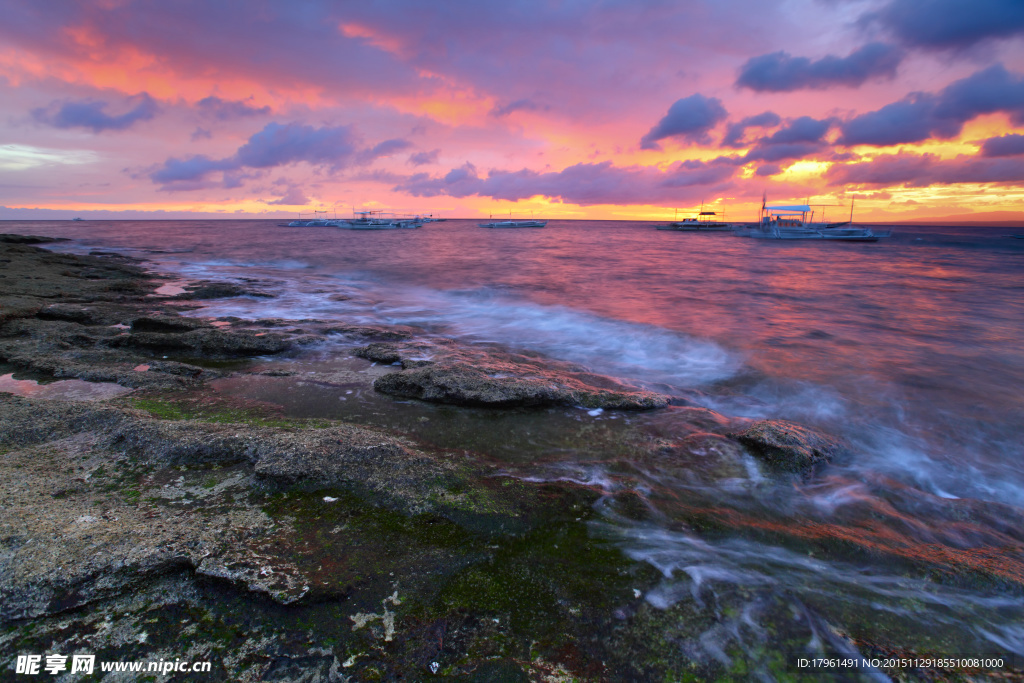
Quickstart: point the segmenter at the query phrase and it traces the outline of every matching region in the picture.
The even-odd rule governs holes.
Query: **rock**
[[[186,286],[186,292],[171,298],[183,300],[227,298],[245,296],[271,298],[272,294],[230,283],[214,282],[202,282]]]
[[[93,326],[118,324],[135,312],[114,306],[93,306],[78,304],[55,303],[45,306],[37,313],[37,317],[43,320],[70,322]]]
[[[755,422],[742,431],[732,435],[752,452],[751,453],[762,460],[773,469],[807,475],[845,451],[845,444],[836,438],[818,431],[790,422],[778,420],[764,420]]]
[[[134,319],[131,323],[131,331],[136,332],[154,332],[161,333],[186,332],[198,329],[212,329],[212,325],[204,319],[173,316],[160,315],[156,316],[145,316]]]
[[[0,234],[0,243],[15,244],[25,244],[29,245],[68,241],[66,238],[57,238],[44,236],[9,234]]]
[[[263,334],[245,331],[227,332],[212,328],[203,328],[182,333],[170,332],[136,332],[110,340],[111,346],[149,349],[155,351],[189,351],[211,356],[249,356],[279,353],[292,347],[293,341],[280,334],[273,333]]]
[[[402,359],[395,344],[384,342],[375,342],[363,347],[356,348],[353,352],[354,355],[376,362],[388,364],[400,363]]]
[[[522,406],[577,405],[589,408],[640,410],[666,407],[669,401],[668,396],[620,385],[613,388],[601,388],[590,385],[568,374],[541,370],[534,366],[518,366],[512,363],[492,363],[483,367],[466,363],[444,361],[380,376],[374,383],[374,388],[382,393],[436,402],[460,405],[504,407]]]
[[[405,340],[410,339],[414,336],[411,329],[399,327],[386,327],[363,325],[332,325],[321,330],[325,334],[337,334],[368,338],[375,338],[385,340]]]

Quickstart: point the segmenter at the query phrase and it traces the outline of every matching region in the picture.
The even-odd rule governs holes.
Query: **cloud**
[[[89,129],[97,133],[107,130],[125,130],[137,122],[152,119],[159,111],[159,106],[155,100],[146,93],[142,93],[126,100],[125,105],[133,107],[128,111],[119,115],[108,114],[105,110],[111,105],[106,102],[95,100],[55,102],[47,107],[32,110],[32,116],[36,121],[62,129],[79,127]]]
[[[876,42],[865,45],[844,58],[828,55],[814,62],[804,57],[794,57],[785,52],[776,52],[749,59],[741,68],[735,86],[749,88],[756,91],[785,92],[803,89],[823,89],[835,86],[856,87],[873,78],[893,78],[904,55],[903,50],[895,46]]]
[[[212,172],[234,170],[238,168],[237,160],[232,159],[214,160],[204,155],[197,155],[186,159],[170,158],[158,169],[151,173],[149,177],[155,182],[167,185],[187,181],[197,181],[205,179]]]
[[[753,161],[775,162],[790,159],[800,159],[822,151],[826,147],[824,137],[835,122],[831,119],[820,120],[804,116],[793,120],[770,136],[761,139],[755,142],[743,159],[744,162]]]
[[[345,166],[356,150],[355,136],[350,126],[343,126],[315,128],[308,125],[296,123],[281,124],[272,122],[251,137],[234,155],[239,165],[257,168],[265,168],[303,161],[316,165],[322,165],[335,169]]]
[[[540,196],[578,205],[619,204],[642,204],[678,201],[690,195],[694,197],[707,192],[709,187],[721,186],[732,178],[736,171],[735,162],[721,158],[710,162],[694,161],[680,162],[665,170],[654,167],[615,167],[609,162],[576,164],[557,172],[540,173],[525,168],[516,172],[493,170],[483,178],[474,165],[467,163],[450,171],[444,177],[433,177],[426,174],[417,174],[408,178],[393,189],[422,197],[445,195],[456,197],[483,196],[501,200],[514,201]],[[680,191],[693,188],[691,194]]]
[[[829,185],[871,185],[881,187],[899,185],[914,187],[924,187],[935,184],[978,183],[1010,183],[1024,181],[1024,159],[1012,158],[985,158],[963,155],[944,160],[933,154],[914,154],[902,152],[897,154],[881,155],[868,162],[832,166],[824,175]]]
[[[514,112],[519,111],[549,111],[551,106],[539,104],[529,99],[519,99],[503,105],[496,105],[489,113],[489,115],[498,118],[505,117]]]
[[[209,96],[198,101],[197,106],[200,112],[206,115],[222,121],[269,114],[270,110],[269,105],[257,108],[249,105],[242,101],[227,101],[215,96]]]
[[[757,168],[755,175],[762,177],[772,176],[781,172],[781,167],[777,164],[766,164]]]
[[[668,113],[641,139],[641,148],[646,149],[660,149],[657,141],[670,137],[675,137],[694,142],[703,142],[707,140],[707,132],[727,117],[727,112],[718,98],[708,98],[700,94],[695,94],[679,100],[669,107]]]
[[[273,201],[265,202],[269,205],[280,205],[303,206],[308,204],[311,200],[295,185],[289,187],[285,195],[278,199]]]
[[[893,0],[885,7],[862,18],[862,24],[877,23],[907,46],[929,49],[963,49],[989,39],[1007,38],[1024,33],[1024,4],[1018,0]]]
[[[408,158],[407,163],[416,166],[432,164],[437,163],[441,149],[435,149],[433,150],[414,153]]]
[[[722,146],[737,148],[745,146],[742,140],[747,129],[753,127],[760,127],[764,128],[777,126],[781,123],[781,119],[777,113],[767,111],[760,114],[744,118],[740,122],[731,124],[728,127],[722,141]]]
[[[216,161],[202,154],[185,159],[170,158],[148,176],[155,182],[164,185],[164,189],[194,189],[211,186],[207,179],[214,172],[224,172],[223,187],[237,187],[242,180],[253,176],[235,173],[247,169],[263,169],[295,163],[304,162],[336,171],[351,164],[357,153],[356,137],[350,126],[342,126],[315,128],[297,123],[271,123],[253,135],[230,157]],[[373,153],[374,148],[363,153]]]
[[[200,127],[197,127],[193,132],[189,138],[193,141],[197,141],[201,139],[211,139],[212,135],[211,131]]]
[[[912,93],[902,100],[853,118],[842,125],[842,134],[838,142],[844,145],[864,144],[882,146],[917,142],[935,137],[948,139],[958,134],[964,123],[980,115],[1001,111],[1010,114],[1012,122],[1024,125],[1024,78],[1009,73],[1000,63],[951,84],[937,94]]]
[[[990,138],[984,141],[981,151],[981,155],[985,157],[1002,157],[1024,155],[1024,135],[1016,134],[1009,134],[998,137]]]
[[[414,145],[403,139],[388,139],[376,145],[372,148],[361,151],[357,156],[356,161],[361,164],[368,164],[379,158],[391,156]]]

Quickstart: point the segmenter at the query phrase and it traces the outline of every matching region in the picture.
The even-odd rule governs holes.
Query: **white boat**
[[[508,220],[506,221],[497,221],[479,224],[479,227],[488,228],[542,228],[546,226],[547,221],[529,220]]]
[[[489,228],[542,228],[546,226],[547,221],[528,219],[513,219],[510,215],[508,220],[503,220],[493,221],[493,214],[490,221],[485,223],[480,223],[478,227]]]
[[[414,229],[422,226],[422,221],[417,218],[406,218],[390,215],[386,215],[381,211],[355,211],[353,219],[337,219],[329,222],[334,227],[356,230],[380,230],[403,229]]]
[[[664,230],[696,232],[724,232],[733,231],[742,226],[739,224],[725,222],[717,220],[717,212],[711,211],[705,211],[702,204],[701,209],[697,216],[692,218],[685,218],[681,221],[675,221],[666,225],[658,226],[657,229]]]
[[[876,242],[881,238],[891,236],[891,231],[875,232],[866,227],[852,225],[852,217],[853,207],[851,203],[851,220],[836,222],[813,221],[815,210],[809,205],[787,205],[767,206],[763,198],[758,224],[741,234],[745,236],[761,239],[800,240],[824,240],[862,242]]]

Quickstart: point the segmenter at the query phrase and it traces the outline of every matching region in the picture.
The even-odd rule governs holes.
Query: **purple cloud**
[[[235,157],[239,165],[257,168],[265,168],[303,161],[316,165],[324,165],[335,169],[345,166],[356,150],[355,136],[350,126],[323,127],[319,128],[297,123],[280,124],[272,122],[255,134],[236,152]]]
[[[935,184],[975,183],[1003,183],[1024,181],[1024,159],[1012,158],[982,158],[962,155],[951,159],[944,160],[933,154],[918,155],[906,153],[881,155],[868,162],[833,166],[824,175],[830,185],[869,185],[880,186],[903,185],[914,187],[923,187]]]
[[[209,96],[198,101],[197,106],[202,113],[222,121],[269,114],[270,106],[265,106],[257,108],[249,105],[242,101],[227,101],[215,96]]]
[[[311,200],[296,186],[290,186],[284,196],[276,200],[267,202],[268,205],[284,205],[303,206],[308,204]]]
[[[981,155],[985,157],[1006,157],[1011,156],[1024,155],[1024,135],[1016,134],[1008,134],[998,137],[990,138],[984,141],[981,151]]]
[[[379,158],[391,156],[414,145],[403,139],[390,139],[381,142],[373,147],[359,152],[356,159],[357,163],[364,164],[368,164]]]
[[[864,24],[876,22],[893,34],[902,43],[909,46],[930,49],[960,49],[969,47],[984,40],[1005,38],[1024,33],[1024,3],[1017,0],[897,0],[893,0],[879,11],[867,15],[861,20]]]
[[[437,163],[441,149],[434,149],[434,150],[419,152],[413,154],[408,158],[407,163],[414,166],[427,165]]]
[[[1024,78],[1010,73],[999,64],[952,83],[937,94],[913,93],[902,100],[853,118],[842,125],[842,134],[838,142],[844,145],[867,144],[881,146],[918,142],[932,137],[951,138],[960,132],[964,123],[980,115],[1001,111],[1008,113],[1016,124],[1024,124]]]
[[[481,177],[474,165],[468,163],[440,177],[418,174],[410,177],[393,189],[422,197],[445,195],[461,198],[474,195],[512,201],[540,196],[578,205],[613,204],[643,204],[680,200],[680,189],[691,188],[699,189],[694,195],[708,191],[707,187],[720,186],[730,180],[737,170],[733,160],[721,158],[710,162],[692,161],[678,163],[664,171],[654,167],[614,167],[609,161],[593,164],[577,164],[556,172],[540,173],[526,169],[512,172],[492,170],[487,177]]]
[[[674,137],[693,142],[705,142],[708,138],[708,132],[728,115],[720,100],[716,98],[708,98],[700,94],[695,94],[679,100],[669,107],[668,113],[641,139],[641,149],[660,149],[657,141],[670,137]]]
[[[785,52],[776,52],[749,59],[740,69],[736,85],[758,91],[785,92],[803,89],[823,89],[835,86],[857,87],[872,78],[893,78],[904,55],[900,48],[882,43],[869,43],[845,57],[829,55],[813,62],[806,57],[794,57]]]
[[[145,92],[127,100],[126,104],[133,107],[128,111],[119,115],[111,115],[105,111],[111,104],[96,100],[55,102],[45,108],[34,109],[31,114],[36,121],[58,128],[85,128],[97,133],[107,130],[125,130],[137,122],[152,119],[159,111],[159,104]]]
[[[781,119],[777,113],[767,111],[760,114],[744,118],[740,122],[729,125],[722,141],[722,146],[737,148],[744,146],[742,139],[747,129],[753,127],[759,127],[764,128],[777,126],[781,123]]]
[[[224,171],[224,187],[236,187],[245,179],[254,176],[236,173],[248,168],[262,169],[302,162],[336,171],[351,164],[358,154],[369,154],[383,145],[385,150],[399,141],[390,140],[372,149],[358,153],[355,135],[350,126],[342,126],[317,128],[297,123],[270,123],[254,135],[230,157],[218,160],[199,155],[184,159],[171,158],[148,176],[155,182],[164,185],[164,189],[196,189],[196,183],[206,182],[211,173]]]
[[[549,111],[551,106],[539,104],[529,99],[525,99],[516,100],[500,106],[496,105],[489,113],[489,115],[498,118],[505,117],[514,112],[519,111]]]
[[[834,123],[832,119],[818,120],[804,115],[792,121],[770,136],[756,141],[748,153],[743,157],[743,161],[757,161],[774,162],[791,159],[799,159],[818,153],[825,148],[824,137]]]
[[[197,155],[186,159],[171,158],[165,161],[163,165],[148,176],[155,182],[166,185],[203,180],[213,172],[234,170],[238,168],[237,162],[233,159],[214,160],[204,155]]]

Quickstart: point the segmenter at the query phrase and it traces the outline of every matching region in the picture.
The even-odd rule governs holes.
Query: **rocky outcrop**
[[[844,443],[839,439],[802,425],[780,420],[761,420],[732,435],[754,455],[764,461],[771,469],[807,475],[811,473],[817,468],[826,464],[846,450]]]
[[[265,298],[272,298],[271,294],[255,289],[232,283],[208,281],[191,284],[185,287],[186,291],[173,297],[180,300],[197,300],[227,298],[246,296]]]
[[[620,386],[616,388],[601,388],[590,385],[571,376],[518,367],[505,363],[483,367],[461,363],[441,362],[422,367],[409,369],[379,377],[374,383],[374,389],[387,394],[436,402],[470,406],[512,407],[519,406],[576,405],[591,408],[638,410],[661,408],[668,405],[670,397],[652,392]]]
[[[125,347],[151,350],[156,352],[177,351],[191,352],[212,357],[250,356],[280,353],[293,347],[293,341],[289,337],[276,333],[260,333],[249,331],[225,331],[210,329],[194,329],[187,332],[135,332],[112,339],[110,345],[116,347]]]

